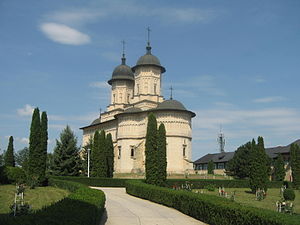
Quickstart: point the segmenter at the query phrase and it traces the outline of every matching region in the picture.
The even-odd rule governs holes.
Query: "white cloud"
[[[62,10],[53,12],[46,15],[45,18],[48,21],[53,21],[58,23],[62,23],[70,25],[75,25],[79,26],[84,24],[93,22],[99,20],[99,18],[104,19],[113,19],[123,17],[130,18],[134,18],[143,17],[148,18],[155,19],[168,24],[175,24],[182,23],[180,24],[199,23],[206,23],[216,18],[221,12],[216,10],[200,8],[186,8],[178,6],[179,7],[166,7],[162,6],[145,4],[146,3],[141,4],[140,2],[135,0],[131,1],[101,1],[91,5],[85,8],[75,8]],[[148,9],[151,7],[151,10]]]
[[[20,116],[31,116],[34,110],[34,107],[28,104],[26,104],[23,108],[17,109],[17,114]]]
[[[287,99],[281,96],[270,96],[272,97],[269,97],[254,99],[253,102],[258,103],[269,103],[281,101],[285,100]]]
[[[90,37],[86,34],[82,33],[79,31],[68,26],[62,24],[54,23],[43,23],[40,27],[40,28],[45,35],[50,39],[55,42],[56,42],[63,44],[76,45],[81,45],[86,44],[90,42]]]
[[[91,87],[100,88],[109,88],[109,84],[107,82],[103,81],[101,82],[92,82],[88,85]]]

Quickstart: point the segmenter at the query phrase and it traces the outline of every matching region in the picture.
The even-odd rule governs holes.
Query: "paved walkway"
[[[186,215],[174,209],[145,200],[126,194],[125,188],[94,188],[96,189],[100,189],[105,192],[106,198],[106,210],[101,221],[101,225],[142,225],[181,225],[201,225],[206,224]]]

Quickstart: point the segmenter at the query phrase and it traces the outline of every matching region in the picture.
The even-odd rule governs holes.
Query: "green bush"
[[[50,179],[49,182],[50,185],[69,190],[71,194],[65,198],[55,203],[48,207],[38,210],[31,214],[18,217],[12,217],[8,215],[0,215],[0,224],[11,225],[15,225],[19,224],[26,225],[45,225],[43,224],[52,225],[98,225],[100,221],[104,209],[105,201],[105,196],[103,192],[99,190],[90,189],[84,185],[74,182],[54,179]]]
[[[128,194],[145,199],[174,208],[186,214],[204,222],[210,224],[219,225],[217,224],[228,225],[250,225],[254,224],[277,225],[294,225],[299,224],[299,217],[295,216],[280,214],[274,211],[246,206],[233,202],[228,199],[210,195],[200,194],[184,191],[160,187],[143,183],[142,181],[126,181],[126,190]]]
[[[208,184],[210,185],[205,186],[205,190],[206,189],[209,191],[213,192],[215,190],[215,186],[212,184]]]
[[[26,179],[26,175],[23,169],[19,167],[6,167],[5,170],[5,172],[7,176],[9,183],[25,183]]]
[[[284,199],[287,201],[294,201],[295,197],[295,193],[293,189],[288,188],[284,190],[283,195]]]

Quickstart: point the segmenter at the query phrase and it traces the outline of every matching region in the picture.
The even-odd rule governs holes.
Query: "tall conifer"
[[[106,137],[106,143],[107,159],[107,177],[111,178],[113,177],[114,165],[114,152],[113,145],[112,136],[109,132]]]
[[[157,123],[156,118],[153,113],[150,113],[148,117],[147,131],[146,135],[145,152],[146,160],[145,158],[145,162],[146,182],[150,184],[156,184],[158,175],[157,170],[157,166],[156,162],[158,157],[157,156]]]
[[[15,167],[15,160],[14,153],[13,140],[13,136],[10,136],[7,150],[5,153],[4,158],[4,165],[7,166]]]
[[[299,145],[295,144],[292,144],[290,148],[291,162],[292,177],[293,183],[296,188],[300,188],[300,149]]]
[[[40,160],[41,158],[40,165],[40,179],[42,183],[44,179],[45,180],[46,167],[47,155],[48,137],[48,122],[47,113],[44,111],[41,116],[41,142],[40,155],[41,153]]]
[[[37,183],[39,182],[40,168],[40,164],[42,156],[41,155],[41,130],[40,117],[40,113],[38,108],[35,108],[32,116],[32,120],[30,129],[29,146],[29,158],[28,171],[29,179],[30,183]]]
[[[250,188],[254,194],[256,190],[261,189],[267,191],[267,184],[269,180],[269,172],[268,157],[265,152],[263,137],[258,137],[258,143],[256,144],[254,138],[252,142],[252,147],[250,155],[251,159],[250,168]]]
[[[94,141],[92,153],[92,162],[93,168],[92,166],[93,176],[98,177],[107,177],[108,172],[107,161],[107,155],[105,135],[105,133],[103,130],[99,133],[97,130],[94,137]]]
[[[56,141],[56,145],[54,149],[53,158],[53,166],[52,171],[54,175],[63,176],[78,176],[81,168],[80,169],[81,164],[79,154],[79,149],[77,146],[77,139],[75,135],[68,125],[61,133],[60,135],[60,139]]]
[[[274,179],[277,181],[283,181],[285,177],[286,174],[285,171],[283,158],[281,154],[279,154],[278,158],[275,160],[274,165]]]
[[[163,186],[165,183],[167,176],[167,167],[166,148],[166,132],[165,127],[163,123],[161,123],[158,130],[158,140],[157,138],[158,158],[157,160],[158,164],[158,184],[159,186]]]

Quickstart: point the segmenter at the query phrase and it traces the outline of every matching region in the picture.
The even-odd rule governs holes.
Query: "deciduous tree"
[[[290,148],[291,162],[292,177],[293,183],[296,188],[300,188],[300,149],[299,145],[295,144],[292,144]]]

